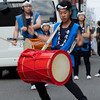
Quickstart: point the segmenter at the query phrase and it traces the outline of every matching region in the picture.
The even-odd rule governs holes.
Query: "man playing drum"
[[[71,18],[72,12],[71,10],[72,6],[70,2],[66,1],[64,1],[60,2],[57,6],[57,9],[59,13],[59,15],[62,21],[61,23],[56,23],[54,26],[53,32],[55,31],[59,24],[60,26],[57,32],[53,38],[52,42],[52,46],[51,49],[54,50],[62,49],[66,51],[66,52],[70,50],[71,46],[75,39],[76,37],[77,41],[77,46],[80,47],[83,43],[83,39],[81,35],[80,26],[72,21]],[[78,86],[73,82],[72,77],[73,76],[71,76],[68,82],[65,84],[63,85],[79,100],[87,100],[86,96],[84,96],[84,95]],[[42,100],[51,100],[50,96],[48,94],[46,89],[44,85],[46,83],[41,83],[41,82],[39,83],[35,83],[35,85],[39,94],[39,95],[41,99]],[[50,36],[47,36],[45,37],[39,34],[36,34],[38,38],[44,41],[47,41],[49,37]],[[70,54],[72,61],[74,67],[74,50],[73,53]],[[32,30],[31,31],[33,34]]]
[[[25,1],[22,5],[22,10],[25,12],[17,16],[16,17],[15,28],[13,36],[14,40],[13,39],[12,44],[16,46],[17,44],[18,33],[20,32],[23,36],[24,40],[27,38],[33,38],[31,39],[36,38],[38,37],[29,31],[32,30],[41,34],[43,34],[41,31],[41,18],[38,12],[36,12],[32,11],[32,6],[31,2]],[[36,89],[35,85],[34,84],[30,84],[32,85],[31,89]]]
[[[35,35],[29,31],[31,30],[35,31],[41,34],[42,34],[41,29],[41,18],[38,12],[36,12],[32,11],[32,6],[31,2],[25,1],[22,5],[22,9],[24,12],[24,13],[17,16],[16,17],[15,28],[13,36],[14,40],[13,42],[12,40],[12,44],[15,45],[16,45],[17,41],[16,41],[18,37],[18,33],[20,32],[23,36],[25,41],[25,38],[37,38],[36,35]]]

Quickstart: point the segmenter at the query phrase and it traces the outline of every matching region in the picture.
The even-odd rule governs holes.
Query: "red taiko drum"
[[[66,51],[62,50],[55,50],[47,51],[46,49],[46,51],[30,49],[26,49],[26,50],[22,52],[19,58],[18,63],[18,67],[17,65],[19,75],[20,77],[24,82],[31,83],[41,82],[54,84],[59,85],[64,85],[69,79],[71,75],[72,71],[72,64],[71,59],[69,55]]]

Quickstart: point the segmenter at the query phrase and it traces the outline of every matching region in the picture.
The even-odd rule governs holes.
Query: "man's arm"
[[[41,40],[45,42],[49,39],[50,36],[47,36],[36,33],[38,34],[36,36]]]
[[[76,38],[77,40],[77,46],[80,47],[83,45],[83,41],[84,41],[83,37],[82,37],[80,29],[78,29],[78,33]]]
[[[29,29],[31,29],[31,28],[35,30],[40,28],[41,26],[41,16],[39,15],[36,21],[36,23],[37,24],[28,26]]]
[[[18,38],[18,34],[19,32],[17,20],[16,19],[15,26],[15,30],[14,31],[13,38],[17,39]]]
[[[40,28],[41,26],[41,16],[39,15],[36,21],[36,24],[31,26],[33,27],[32,28],[35,30]]]
[[[32,35],[34,34],[34,30],[39,29],[41,26],[41,19],[40,15],[39,15],[36,21],[36,23],[37,24],[28,26],[28,32],[31,36]]]
[[[15,25],[15,29],[13,35],[14,41],[12,41],[12,45],[16,46],[17,44],[17,40],[19,31],[18,26],[17,20],[16,19]],[[15,41],[15,39],[16,39],[16,40]]]

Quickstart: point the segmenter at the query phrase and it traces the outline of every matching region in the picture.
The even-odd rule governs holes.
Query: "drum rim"
[[[72,63],[71,58],[67,52],[63,50],[54,50],[52,51],[56,51],[52,57],[51,61],[50,59],[49,69],[50,67],[49,73],[51,77],[53,82],[55,83],[53,84],[60,85],[64,85],[69,79],[72,73]],[[52,71],[52,67],[51,67],[54,59],[58,53],[59,55],[60,53],[64,54],[68,57],[70,65],[70,69],[68,77],[67,76],[66,80],[62,81],[63,82],[58,82],[54,77]]]

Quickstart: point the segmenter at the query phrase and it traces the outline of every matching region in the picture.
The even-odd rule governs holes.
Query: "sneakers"
[[[31,88],[32,90],[36,90],[36,89],[35,85],[32,85]]]
[[[46,87],[49,85],[46,83],[45,86]]]
[[[91,79],[92,77],[89,75],[87,75],[87,79]]]
[[[36,90],[36,89],[35,85],[32,85],[31,88],[32,90]],[[49,86],[47,85],[49,84],[45,84],[45,87]]]
[[[74,80],[79,80],[79,77],[78,76],[74,76]]]
[[[74,76],[74,80],[79,80],[79,77],[78,76]],[[91,79],[92,77],[89,75],[87,75],[87,79]]]
[[[98,74],[94,75],[96,77],[100,77],[100,76],[99,72]]]

